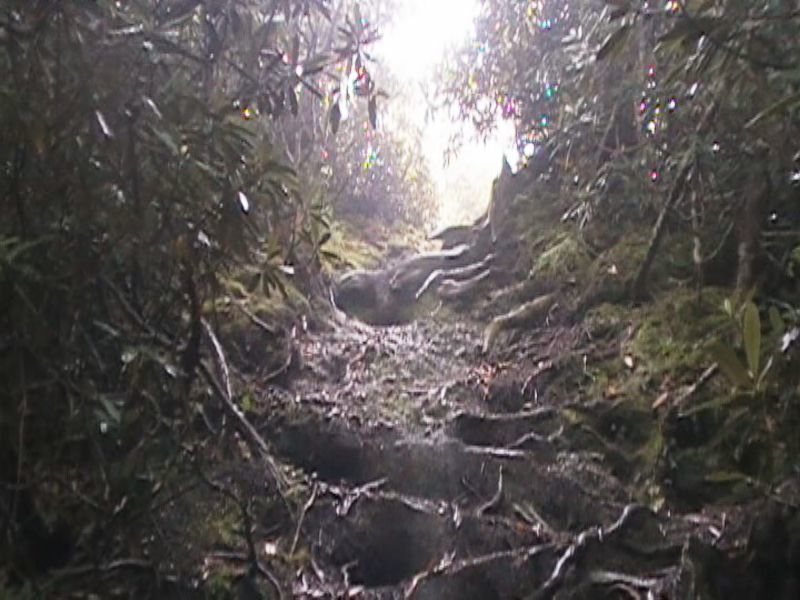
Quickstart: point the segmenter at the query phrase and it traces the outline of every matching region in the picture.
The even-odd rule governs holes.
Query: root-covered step
[[[563,395],[564,386],[576,373],[568,357],[530,361],[529,372],[481,357],[479,329],[466,322],[432,320],[381,329],[345,324],[302,341],[303,373],[273,403],[259,430],[280,460],[301,470],[311,494],[297,527],[297,544],[307,550],[309,559],[298,571],[292,594],[300,598],[327,597],[443,599],[646,597],[691,598],[710,588],[729,590],[728,598],[748,597],[761,588],[754,559],[734,558],[730,550],[749,544],[747,528],[729,529],[727,507],[718,507],[702,515],[654,512],[646,506],[638,468],[650,455],[649,440],[659,438],[651,407],[612,398],[581,400]],[[546,334],[530,347],[550,351],[558,342]],[[791,527],[799,517],[789,509],[777,521]],[[782,570],[792,564],[791,550],[781,560]],[[580,337],[565,327],[571,344]]]

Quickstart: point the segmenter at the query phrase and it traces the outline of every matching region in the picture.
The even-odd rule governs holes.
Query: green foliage
[[[331,233],[331,226],[336,219],[350,220],[379,219],[391,225],[424,225],[432,220],[436,210],[434,189],[420,148],[420,134],[415,128],[391,118],[392,106],[404,102],[402,88],[383,70],[380,75],[382,87],[378,87],[375,76],[378,66],[366,47],[377,38],[379,28],[389,20],[392,3],[373,0],[357,3],[346,0],[334,0],[329,3],[329,18],[309,18],[302,28],[308,53],[314,56],[334,58],[346,53],[318,82],[316,87],[298,95],[294,119],[285,119],[275,124],[276,134],[293,169],[298,173],[305,211],[295,219],[301,223],[298,238],[319,249]],[[314,262],[314,256],[303,256],[299,262]]]
[[[198,457],[219,452],[221,421],[218,400],[209,389],[206,343],[203,322],[217,323],[221,297],[240,299],[232,290],[239,285],[292,302],[313,275],[314,260],[329,235],[324,198],[309,198],[280,128],[280,119],[298,113],[301,101],[321,107],[318,80],[353,57],[352,28],[346,25],[333,37],[331,52],[318,52],[305,36],[312,24],[332,19],[327,2],[273,0],[40,2],[10,0],[0,10],[0,254],[0,367],[0,514],[4,515],[0,558],[19,579],[42,579],[48,570],[74,560],[99,565],[149,543],[147,531],[160,516],[153,508],[190,476]],[[131,531],[143,514],[152,520],[139,532]]]
[[[781,268],[791,262],[792,237],[800,228],[800,218],[787,202],[789,197],[797,198],[788,173],[795,172],[796,138],[800,128],[796,73],[797,31],[797,16],[785,2],[724,0],[651,4],[641,1],[612,3],[551,0],[509,3],[498,0],[482,0],[474,38],[444,64],[437,89],[442,107],[456,106],[459,115],[473,124],[480,135],[490,132],[501,118],[512,121],[516,128],[520,153],[535,161],[542,152],[552,156],[551,168],[542,175],[539,187],[558,191],[554,198],[565,205],[567,216],[592,229],[654,223],[666,200],[671,199],[666,221],[678,215],[695,240],[686,257],[694,256],[698,281],[711,271],[714,284],[731,282],[730,271],[751,272],[756,253],[738,258],[732,244],[725,244],[731,231],[740,238],[757,239],[762,228],[776,236],[765,236],[765,248]],[[754,182],[767,182],[771,192],[763,194]],[[728,260],[734,269],[717,269]]]
[[[771,327],[770,335],[766,338],[768,343],[762,345],[762,323],[758,308],[752,300],[747,300],[737,309],[733,300],[726,299],[724,309],[741,340],[745,359],[744,362],[734,349],[720,339],[715,340],[710,343],[707,350],[711,357],[734,386],[755,394],[763,392],[768,382],[768,377],[778,356],[778,342],[785,331],[785,326],[779,312],[774,306],[769,308],[769,319]]]

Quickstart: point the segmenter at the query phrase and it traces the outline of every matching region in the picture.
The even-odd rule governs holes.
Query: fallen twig
[[[239,407],[234,404],[232,398],[227,396],[224,389],[205,362],[201,360],[199,367],[201,373],[207,382],[221,400],[226,414],[233,418],[239,431],[244,437],[246,442],[257,450],[264,461],[278,491],[285,498],[284,493],[289,484],[271,454],[266,443],[255,428],[247,419]]]
[[[233,401],[231,390],[223,387],[205,361],[200,360],[198,366],[199,370],[208,384],[220,399],[224,410],[234,421],[248,444],[255,448],[265,462],[276,487],[288,508],[289,504],[284,492],[288,485],[276,462],[270,454],[268,446],[260,435]],[[106,277],[104,281],[114,294],[125,312],[142,330],[146,332],[158,343],[170,351],[176,347],[176,343],[167,336],[154,328],[130,305],[121,290]],[[212,340],[216,337],[213,333],[209,324],[204,319],[203,323]],[[218,354],[217,358],[224,360],[224,355],[221,355],[221,345],[217,344],[215,348]]]
[[[496,491],[492,498],[478,507],[476,514],[479,516],[490,510],[497,508],[502,501],[504,496],[503,475],[503,468],[502,464],[499,468],[498,482]]]
[[[316,499],[318,488],[317,484],[314,483],[310,497],[304,505],[298,518],[295,532],[289,552],[290,556],[294,555],[296,550],[303,522],[308,511],[313,505]]]
[[[554,364],[552,360],[546,359],[548,360],[540,360],[536,368],[526,379],[522,387],[521,392],[523,398],[527,396],[527,393],[530,388],[531,384],[533,384],[539,376],[553,368]],[[534,392],[538,394],[536,389],[534,386]]]
[[[585,555],[591,544],[601,544],[610,536],[625,528],[630,522],[644,511],[650,510],[640,505],[631,504],[625,507],[619,519],[607,528],[599,527],[594,527],[579,534],[573,543],[568,546],[557,562],[549,579],[533,597],[536,600],[541,600],[554,597],[558,591],[564,584],[571,569],[577,565]]]
[[[243,302],[237,300],[234,303],[252,323],[267,333],[274,336],[278,334],[278,329],[270,325],[247,308]]]
[[[415,575],[403,592],[403,598],[408,599],[415,597],[419,586],[426,580],[441,575],[452,575],[496,561],[518,564],[531,559],[553,548],[553,544],[548,543],[539,545],[522,547],[511,550],[504,550],[458,560],[451,560],[446,556],[431,568]]]
[[[94,573],[107,573],[124,569],[151,570],[155,570],[153,563],[147,560],[132,558],[125,558],[116,560],[100,565],[94,564],[80,565],[51,571],[52,578],[57,581],[63,579],[78,577]]]
[[[293,360],[292,337],[287,335],[287,344],[286,357],[283,363],[275,369],[263,377],[261,379],[262,383],[268,383],[279,377],[288,371],[292,364]]]
[[[674,403],[675,406],[679,406],[691,397],[711,379],[715,375],[718,370],[718,364],[714,363],[704,371],[696,381],[682,392],[680,396],[677,397]]]

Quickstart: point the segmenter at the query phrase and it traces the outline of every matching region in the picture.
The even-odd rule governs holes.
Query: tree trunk
[[[737,248],[738,256],[736,288],[741,292],[747,292],[759,283],[760,274],[758,267],[761,251],[761,234],[770,188],[767,175],[760,170],[750,175],[745,191],[745,198],[737,216],[736,226],[738,242]]]

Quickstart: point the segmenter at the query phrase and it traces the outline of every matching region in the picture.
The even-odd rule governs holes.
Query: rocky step
[[[267,433],[278,455],[324,483],[357,486],[381,480],[384,489],[409,496],[456,504],[464,511],[480,509],[483,513],[526,518],[554,531],[578,531],[588,526],[609,523],[630,498],[629,492],[600,466],[566,453],[557,457],[547,448],[514,449],[466,444],[441,432],[429,438],[407,438],[390,429],[364,430],[347,422],[308,413],[299,418],[273,418]]]
[[[320,484],[319,495],[303,524],[303,532],[320,564],[329,565],[326,580],[333,581],[340,579],[352,585],[361,585],[372,589],[410,583],[422,573],[443,568],[452,564],[455,560],[504,552],[511,548],[531,547],[545,543],[548,536],[539,527],[522,521],[462,509],[455,503],[418,498],[383,490],[385,480],[354,488]]]
[[[299,597],[413,598],[420,599],[651,597],[683,598],[709,586],[725,592],[721,597],[768,597],[751,592],[764,589],[758,556],[752,560],[735,549],[745,547],[747,532],[727,532],[725,515],[681,515],[670,511],[658,516],[645,507],[628,504],[631,496],[602,463],[562,447],[559,441],[562,418],[552,410],[504,415],[459,415],[431,437],[408,437],[391,428],[366,428],[354,422],[306,411],[303,415],[277,414],[261,429],[280,458],[305,470],[315,490],[300,519],[298,535],[312,560],[298,571],[293,594]],[[780,563],[784,570],[797,559],[790,543]],[[550,446],[508,443],[518,436],[548,442]],[[775,523],[800,523],[795,512]],[[780,593],[769,597],[788,598],[796,595]]]
[[[406,496],[383,490],[384,480],[355,488],[319,484],[315,502],[303,521],[303,533],[315,558],[314,566],[299,579],[296,594],[312,596],[321,593],[337,597],[443,599],[527,598],[536,589],[536,597],[549,598],[569,587],[568,597],[604,597],[619,586],[644,592],[672,590],[680,583],[683,540],[666,534],[660,518],[643,506],[624,506],[615,520],[604,526],[593,526],[574,534],[546,531],[521,521],[472,512],[463,513],[456,504]]]

